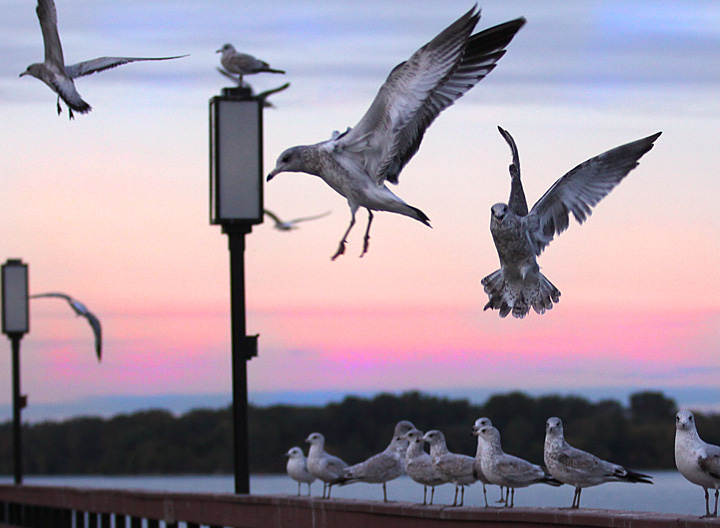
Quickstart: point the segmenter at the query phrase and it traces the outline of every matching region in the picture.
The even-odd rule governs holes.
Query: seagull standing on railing
[[[344,254],[347,237],[354,225],[357,210],[363,206],[368,212],[368,222],[364,237],[362,256],[368,251],[373,211],[386,211],[404,215],[430,226],[428,217],[419,209],[407,204],[386,187],[385,182],[397,184],[400,172],[418,150],[426,129],[443,110],[450,106],[491,72],[505,52],[505,48],[525,22],[523,17],[471,35],[480,17],[475,6],[432,40],[392,70],[370,107],[355,127],[343,133],[333,133],[330,140],[311,145],[297,146],[285,150],[278,158],[276,166],[267,177],[268,181],[281,172],[302,172],[319,176],[332,188],[347,199],[352,218],[332,259]]]
[[[678,470],[687,480],[702,487],[705,495],[706,511],[705,517],[717,517],[718,511],[718,498],[720,491],[720,446],[707,443],[700,438],[697,431],[693,412],[683,410],[676,413],[675,459]],[[715,502],[714,511],[710,513],[708,489],[715,489]]]
[[[90,312],[84,304],[68,295],[63,293],[51,292],[52,293],[47,293],[31,295],[30,298],[60,298],[66,300],[77,315],[80,316],[85,317],[93,330],[95,339],[95,349],[99,361],[101,360],[102,352],[102,331],[100,321],[94,314]]]
[[[77,91],[74,84],[73,79],[116,67],[124,64],[137,61],[164,60],[180,58],[188,55],[154,58],[122,57],[103,57],[90,60],[71,65],[65,65],[62,48],[57,27],[57,17],[56,8],[53,0],[39,0],[36,10],[43,36],[45,56],[44,62],[32,64],[19,76],[30,75],[39,79],[49,86],[58,95],[57,106],[58,115],[62,110],[59,100],[62,99],[67,104],[70,119],[74,118],[73,110],[83,114],[90,112],[91,106],[85,102]]]

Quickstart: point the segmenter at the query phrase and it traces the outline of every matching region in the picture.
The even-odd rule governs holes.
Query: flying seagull
[[[301,483],[306,483],[308,486],[308,496],[310,496],[311,490],[311,485],[317,478],[307,470],[307,459],[304,455],[300,447],[292,447],[286,454],[288,461],[286,465],[286,470],[289,476],[298,483],[298,490],[297,495],[301,496]]]
[[[576,487],[571,508],[579,508],[580,496],[583,488],[594,486],[607,482],[653,483],[650,476],[628,470],[621,466],[601,459],[591,454],[576,448],[567,443],[564,437],[563,425],[561,419],[556,417],[550,417],[546,423],[546,434],[544,446],[544,462],[549,473],[560,482]]]
[[[297,219],[286,221],[281,220],[276,214],[269,210],[265,209],[263,211],[265,215],[269,216],[274,222],[274,228],[281,231],[289,231],[297,228],[296,224],[302,222],[321,218],[329,215],[331,211],[324,212],[324,213],[308,217],[297,218]]]
[[[95,339],[95,349],[99,361],[101,360],[102,350],[102,331],[100,321],[94,314],[90,312],[84,304],[68,295],[63,293],[52,292],[50,293],[46,293],[31,295],[30,298],[61,298],[68,302],[70,306],[78,316],[85,317],[93,330]]]
[[[326,452],[324,448],[325,441],[324,437],[321,433],[315,432],[309,435],[305,441],[310,444],[307,460],[307,469],[313,475],[323,481],[323,494],[322,498],[330,498],[331,490],[332,486],[341,482],[344,480],[344,469],[349,465],[341,459]]]
[[[292,147],[281,153],[275,167],[267,177],[268,181],[281,172],[302,172],[319,176],[337,192],[347,199],[351,214],[351,221],[332,260],[344,253],[347,237],[355,223],[355,216],[359,206],[367,209],[369,215],[361,257],[368,251],[369,233],[374,211],[388,211],[411,217],[429,226],[429,218],[420,210],[407,204],[386,187],[385,182],[397,184],[400,172],[418,150],[426,129],[442,111],[451,105],[492,71],[505,52],[505,48],[525,22],[523,17],[471,35],[480,17],[476,6],[392,70],[370,107],[355,127],[342,133],[333,133],[331,139],[316,144]]]
[[[45,55],[44,62],[32,64],[19,76],[30,75],[39,79],[49,86],[58,95],[57,106],[58,115],[62,110],[60,103],[61,98],[67,104],[70,119],[74,118],[73,110],[83,114],[90,112],[91,106],[85,102],[75,88],[74,79],[136,61],[165,60],[180,58],[188,55],[154,58],[124,57],[102,57],[70,65],[65,64],[60,40],[57,27],[57,17],[56,8],[53,0],[39,0],[36,10],[42,31]]]
[[[717,517],[718,509],[718,496],[720,492],[720,447],[703,441],[697,431],[694,416],[690,411],[679,411],[676,415],[675,460],[679,472],[689,481],[700,486],[704,489],[706,508],[706,513],[704,517]],[[708,489],[715,489],[715,503],[714,512],[710,513],[709,504],[709,496]]]
[[[531,306],[539,315],[550,309],[559,301],[560,292],[539,270],[536,258],[553,239],[568,228],[570,212],[579,223],[583,223],[592,212],[592,208],[603,198],[632,170],[637,166],[641,157],[652,148],[660,133],[615,148],[582,163],[556,181],[528,212],[520,176],[519,159],[514,141],[508,132],[499,127],[501,133],[511,147],[513,160],[510,169],[512,180],[509,204],[499,203],[492,206],[490,228],[500,261],[501,268],[480,281],[490,299],[483,309],[498,309],[501,317],[505,317],[510,313],[518,319],[526,316]]]
[[[258,59],[251,55],[237,52],[233,45],[228,43],[216,51],[216,53],[221,53],[221,63],[225,70],[231,74],[237,75],[237,81],[239,86],[243,86],[243,76],[263,72],[282,74],[286,73],[285,71],[271,68],[267,62]]]

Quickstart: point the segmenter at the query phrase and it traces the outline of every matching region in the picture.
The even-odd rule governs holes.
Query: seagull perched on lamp
[[[44,82],[58,95],[57,106],[58,115],[63,111],[60,105],[60,98],[68,105],[69,119],[74,119],[73,110],[83,114],[91,112],[91,106],[85,102],[75,88],[74,79],[136,61],[151,61],[177,59],[188,55],[154,58],[124,57],[102,57],[70,65],[65,64],[60,40],[57,27],[57,14],[55,5],[53,0],[38,0],[36,11],[40,24],[43,36],[45,56],[43,62],[32,64],[19,76],[30,75]]]
[[[237,52],[232,44],[227,43],[221,48],[216,51],[216,53],[221,53],[221,63],[227,73],[237,75],[237,81],[239,86],[243,86],[243,75],[255,74],[263,72],[281,74],[286,74],[284,70],[275,69],[271,68],[267,62],[260,60],[249,54]],[[226,73],[220,70],[225,76]]]

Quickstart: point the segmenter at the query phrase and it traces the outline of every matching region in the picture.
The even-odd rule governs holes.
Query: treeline
[[[474,455],[477,440],[471,434],[472,423],[479,417],[487,415],[501,432],[505,451],[541,464],[545,421],[549,416],[560,416],[565,422],[566,439],[574,445],[621,464],[638,469],[669,469],[675,467],[673,450],[675,402],[657,391],[632,394],[628,408],[611,399],[594,403],[580,397],[551,395],[534,398],[518,392],[493,396],[481,405],[413,392],[398,395],[382,394],[372,398],[347,397],[341,402],[319,407],[281,405],[266,407],[249,406],[250,468],[253,473],[275,473],[284,471],[286,450],[296,445],[308,450],[303,438],[316,430],[326,435],[326,449],[352,464],[386,448],[397,420],[408,419],[423,430],[440,429],[446,434],[449,450]],[[228,408],[219,410],[195,410],[178,417],[160,409],[109,418],[78,418],[60,422],[46,422],[23,426],[24,470],[26,474],[188,474],[232,473],[232,412]],[[12,423],[0,424],[0,474],[12,474]],[[696,415],[700,434],[708,441],[720,442],[720,415]]]

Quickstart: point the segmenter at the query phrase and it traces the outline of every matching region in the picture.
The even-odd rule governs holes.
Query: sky
[[[720,411],[720,209],[715,205],[720,191],[720,6],[716,1],[575,1],[485,0],[478,30],[521,16],[528,19],[493,72],[432,124],[393,192],[431,217],[432,229],[399,214],[376,213],[369,252],[359,259],[366,216],[362,210],[343,257],[330,261],[350,217],[347,201],[316,176],[282,173],[264,187],[265,206],[287,219],[333,211],[291,232],[278,232],[269,221],[254,227],[246,242],[247,334],[259,334],[259,356],[248,363],[251,402],[322,403],[345,395],[414,390],[481,401],[492,393],[520,390],[533,394],[561,393],[624,400],[635,390],[661,390],[685,407]],[[40,80],[17,75],[43,58],[43,46],[33,1],[4,0],[0,9],[0,119],[5,131],[0,147],[0,261],[19,257],[30,265],[30,292],[63,291],[81,300],[103,321],[104,360],[96,362],[90,327],[58,299],[31,300],[31,332],[22,340],[22,392],[30,396],[24,417],[35,420],[163,406],[178,412],[195,407],[226,405],[231,400],[228,238],[209,223],[208,102],[228,83],[217,71],[220,47],[227,42],[288,72],[285,76],[265,74],[247,78],[257,92],[291,82],[264,113],[264,173],[268,173],[284,148],[321,141],[358,122],[391,69],[473,6],[472,1],[316,1],[128,0],[124,2],[57,0],[59,31],[67,64],[102,56],[161,56],[191,54],[182,60],[131,64],[75,81],[77,89],[94,110],[71,121],[55,111],[55,95]],[[490,206],[508,198],[510,153],[496,126],[507,128],[517,142],[526,194],[531,206],[557,178],[583,161],[619,145],[662,131],[656,146],[580,227],[573,219],[569,229],[553,241],[538,260],[544,273],[563,293],[554,310],[517,321],[482,309],[487,300],[479,281],[500,266],[489,230]],[[10,343],[5,340],[0,370],[0,422],[11,417]]]

